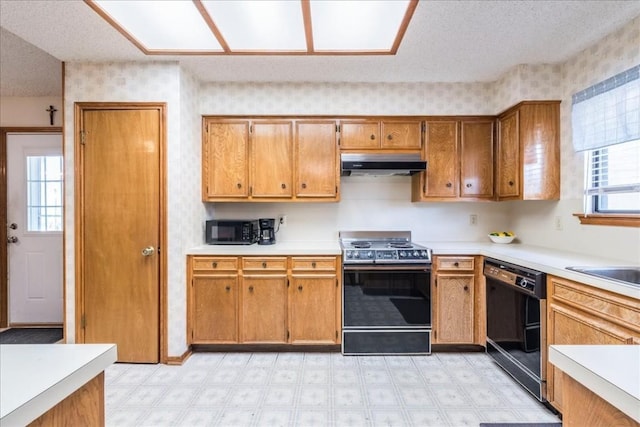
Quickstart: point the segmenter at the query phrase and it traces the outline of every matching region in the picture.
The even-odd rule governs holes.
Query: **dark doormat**
[[[557,422],[553,422],[549,423],[480,423],[480,427],[561,427],[563,423]]]
[[[0,344],[48,344],[57,342],[61,340],[63,336],[63,332],[62,328],[12,328],[0,333]]]

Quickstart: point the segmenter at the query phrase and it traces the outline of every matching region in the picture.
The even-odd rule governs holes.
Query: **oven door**
[[[546,300],[542,300],[513,285],[507,284],[495,279],[487,278],[486,286],[487,316],[487,353],[505,370],[540,400],[542,400],[542,381],[543,371],[541,355],[541,350],[544,346],[544,322],[542,317],[546,312]]]
[[[369,266],[361,265],[345,265],[343,272],[343,329],[342,352],[346,355],[422,355],[431,353],[431,339],[430,266],[400,265]]]

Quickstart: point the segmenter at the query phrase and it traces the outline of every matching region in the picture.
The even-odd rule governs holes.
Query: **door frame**
[[[0,200],[4,202],[0,208],[0,318],[0,328],[8,328],[8,310],[9,306],[8,295],[8,251],[6,243],[8,234],[6,225],[7,223],[7,135],[10,133],[58,133],[62,134],[63,141],[62,146],[62,154],[64,160],[64,135],[62,127],[54,126],[50,127],[0,127]],[[63,326],[65,322],[66,324],[64,315],[65,311],[65,262],[63,261],[62,269],[63,275]],[[63,245],[62,249],[64,254],[65,243],[63,238]],[[64,220],[64,208],[63,210],[63,222]],[[63,176],[63,186],[65,180]]]
[[[160,110],[160,133],[159,150],[160,160],[159,169],[160,209],[159,252],[159,330],[157,331],[159,339],[159,357],[160,363],[167,363],[168,358],[167,297],[167,207],[166,162],[166,140],[167,124],[166,116],[167,104],[160,102],[74,102],[74,202],[75,282],[75,337],[77,343],[85,343],[85,330],[82,326],[82,317],[84,309],[84,274],[81,261],[84,257],[84,249],[83,236],[85,231],[84,214],[83,184],[84,180],[83,171],[84,161],[82,148],[82,119],[84,111],[101,110],[134,110],[147,109]]]

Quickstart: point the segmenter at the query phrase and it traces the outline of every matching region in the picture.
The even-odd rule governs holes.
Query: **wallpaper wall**
[[[564,64],[518,65],[494,83],[402,83],[398,84],[318,83],[199,83],[175,63],[154,62],[148,63],[67,64],[65,86],[65,129],[73,129],[73,103],[81,101],[160,101],[168,104],[167,176],[168,180],[168,259],[169,289],[168,309],[169,355],[178,358],[186,349],[185,249],[203,243],[202,222],[211,217],[271,217],[281,214],[288,215],[288,225],[277,234],[279,240],[334,240],[341,229],[411,229],[418,241],[485,241],[487,232],[497,229],[514,229],[525,243],[590,253],[605,246],[609,257],[637,262],[640,249],[640,230],[624,228],[579,226],[571,213],[581,210],[582,155],[572,153],[570,128],[570,97],[572,93],[640,62],[640,23],[637,19]],[[458,115],[495,114],[524,99],[561,99],[562,159],[562,200],[558,202],[446,203],[410,203],[410,177],[350,177],[342,180],[340,203],[203,204],[200,200],[201,115],[228,114],[267,115],[294,114],[321,115]],[[74,270],[73,185],[66,186],[66,302],[67,336],[72,338],[74,328]],[[73,132],[66,132],[66,182],[73,182]],[[468,216],[473,213],[478,215],[478,225],[470,226]],[[555,230],[555,216],[560,216],[564,229]]]

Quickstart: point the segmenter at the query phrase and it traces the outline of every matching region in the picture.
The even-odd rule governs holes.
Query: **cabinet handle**
[[[509,186],[513,186],[514,185],[514,181],[509,181],[508,184]]]
[[[254,288],[253,286],[249,286],[249,289],[248,287],[249,292],[253,292]]]
[[[298,286],[298,290],[301,291],[303,290],[303,287],[302,286]]]
[[[454,264],[452,264],[456,267],[459,267],[459,263],[458,262],[454,262]]]
[[[237,183],[237,187],[238,189],[242,188],[242,184],[241,183]]]
[[[316,262],[312,262],[311,264],[312,268],[316,268]]]
[[[302,183],[302,185],[301,185],[303,189],[306,189],[307,187],[306,183]]]
[[[446,185],[446,187],[450,188],[451,186],[452,188],[452,183],[450,182],[449,181]]]
[[[267,267],[267,263],[265,262],[263,262],[262,265],[263,268],[266,268]]]
[[[472,186],[472,184],[471,183],[467,183],[466,186],[467,188],[471,188]]]
[[[371,134],[370,137],[371,140],[375,140],[376,139],[374,134]]]
[[[465,285],[463,289],[466,291],[468,291],[469,287],[468,289],[468,286]]]
[[[217,264],[218,266],[217,262],[212,262],[212,268],[217,268]]]
[[[387,137],[388,140],[392,140],[393,138],[391,134],[390,133]]]
[[[282,183],[281,186],[282,189],[285,189],[286,188],[286,184],[284,183]]]
[[[231,289],[231,287],[230,286],[226,286],[225,289],[228,293]]]

